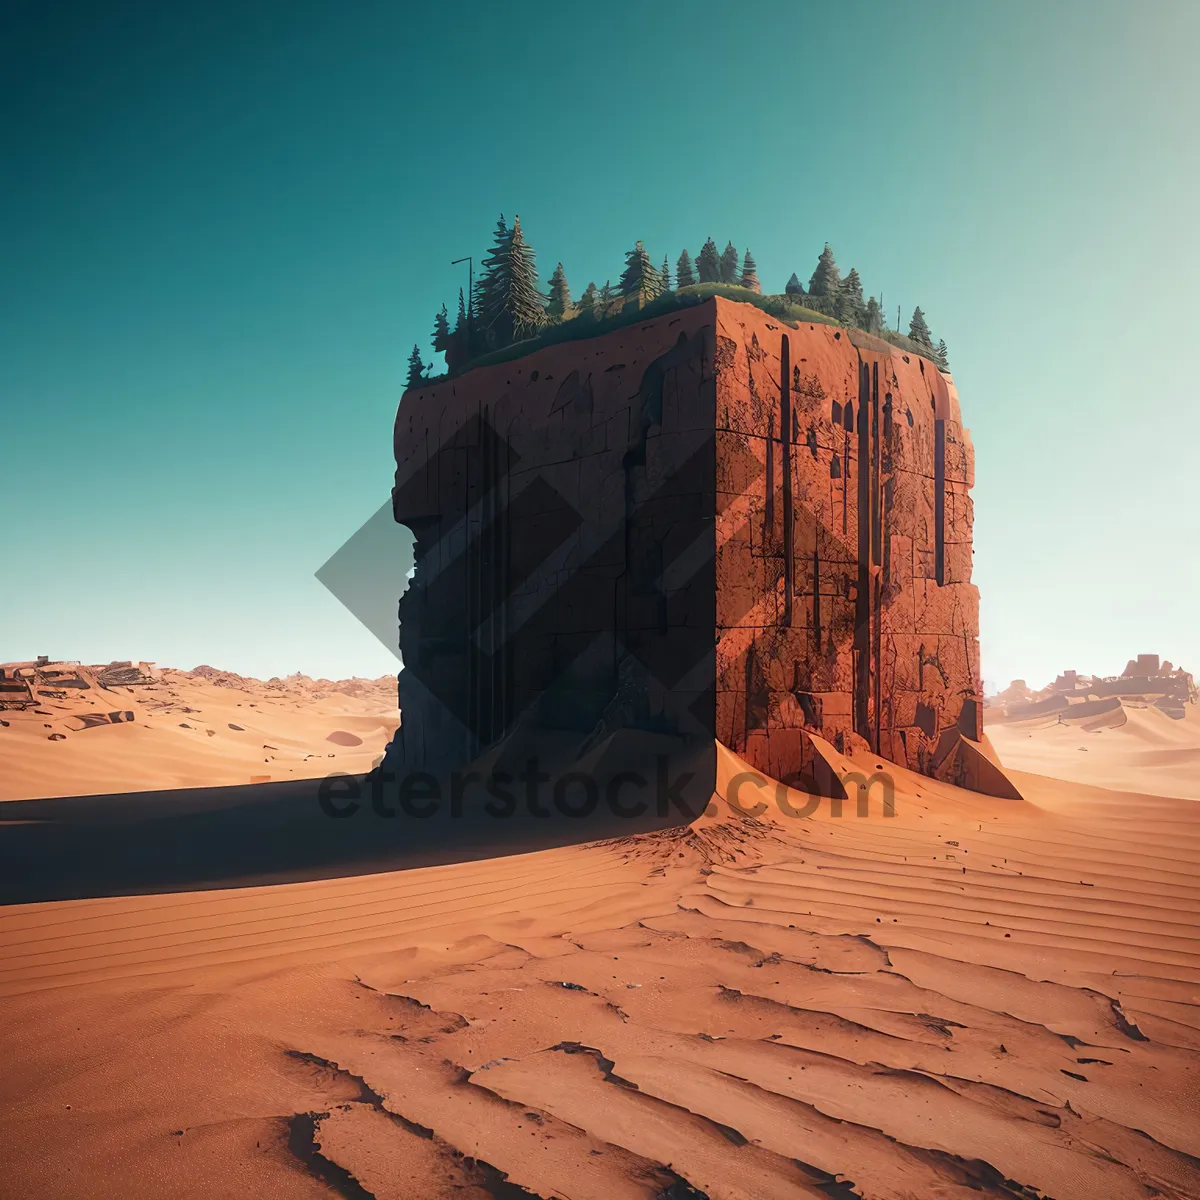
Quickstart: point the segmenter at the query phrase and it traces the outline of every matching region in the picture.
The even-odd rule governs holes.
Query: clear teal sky
[[[1115,672],[1137,651],[1155,651],[1200,671],[1197,337],[1200,4],[1177,2],[801,3],[743,8],[727,3],[453,4],[274,2],[7,2],[0,31],[0,660],[43,653],[92,661],[141,656],[184,667],[205,661],[246,673],[381,674],[395,663],[312,574],[380,504],[391,486],[390,429],[409,351],[462,281],[449,259],[485,250],[498,212],[519,213],[545,278],[561,258],[574,291],[619,274],[624,249],[641,237],[656,260],[712,237],[753,249],[767,291],[810,271],[825,239],[890,311],[919,303],[946,342],[978,453],[976,578],[982,590],[984,677],[1041,681],[1061,668]]]

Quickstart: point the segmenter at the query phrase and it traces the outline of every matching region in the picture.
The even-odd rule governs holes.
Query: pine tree
[[[802,296],[805,294],[804,289],[798,278],[797,274],[793,272],[785,288],[785,295]]]
[[[818,262],[810,281],[808,291],[811,296],[829,299],[833,299],[836,295],[840,280],[840,273],[829,244],[825,243],[824,249],[819,257]]]
[[[524,239],[519,217],[515,215],[510,244],[511,278],[507,309],[512,321],[514,338],[527,337],[545,323],[545,302],[537,287],[536,258],[534,250]]]
[[[948,370],[948,349],[944,339],[940,339],[938,344],[934,351],[934,358],[937,365],[944,370]]]
[[[865,316],[862,285],[857,270],[853,268],[839,284],[835,300],[835,314],[845,325],[856,326],[861,325]]]
[[[488,328],[486,314],[494,312],[500,302],[498,298],[503,288],[507,272],[511,234],[503,214],[498,219],[491,252],[482,259],[480,274],[474,285],[474,294],[471,298],[472,310],[476,318],[473,339],[477,344],[472,349],[482,349],[487,342],[495,340]]]
[[[435,352],[444,352],[448,349],[450,342],[450,331],[448,319],[448,311],[444,303],[436,315],[432,338],[432,345]]]
[[[734,285],[738,282],[739,264],[739,257],[735,248],[730,240],[721,255],[720,262],[720,283]]]
[[[696,279],[692,261],[688,251],[684,248],[679,257],[676,267],[676,290],[696,284]]]
[[[924,314],[918,306],[913,312],[908,333],[908,337],[922,347],[932,350],[933,346],[930,332]]]
[[[659,273],[654,267],[645,249],[642,241],[638,240],[632,250],[626,253],[626,265],[619,284],[621,295],[628,297],[638,296],[642,301],[651,300],[661,294],[662,282]]]
[[[424,380],[425,365],[422,361],[418,345],[414,345],[408,360],[408,367],[406,389],[411,389],[420,385]]]
[[[572,305],[569,289],[562,263],[559,262],[549,282],[549,300],[547,306],[547,312],[552,319],[562,320],[569,312]]]
[[[598,291],[594,282],[589,282],[579,302],[579,314],[588,317],[595,317],[597,313]]]
[[[748,248],[744,255],[741,275],[740,286],[760,294],[762,290],[757,274],[756,263]]]
[[[459,293],[456,322],[445,352],[447,369],[452,372],[470,357],[470,347],[468,341],[468,316],[464,291],[461,287]]]
[[[515,219],[505,245],[498,244],[497,251],[485,264],[488,268],[479,306],[480,321],[497,346],[506,346],[535,332],[546,320],[544,301],[538,290],[534,251],[524,240],[518,215]]]
[[[664,258],[660,273],[661,285],[661,293],[664,294],[671,291],[670,280],[670,273],[668,257],[664,255]]]
[[[869,333],[878,335],[882,332],[883,324],[883,317],[881,307],[875,297],[871,296],[867,302],[864,313],[863,328]]]
[[[710,237],[705,243],[697,259],[698,278],[700,284],[720,283],[721,279],[721,259],[714,242]]]

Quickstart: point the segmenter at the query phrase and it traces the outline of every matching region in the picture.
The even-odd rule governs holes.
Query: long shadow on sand
[[[467,861],[674,827],[690,819],[677,805],[662,814],[652,797],[645,814],[623,817],[602,804],[586,816],[568,816],[547,802],[537,815],[520,802],[510,816],[489,815],[481,798],[465,802],[457,816],[445,802],[428,816],[407,815],[384,790],[382,808],[396,814],[381,817],[373,805],[369,776],[341,779],[325,809],[319,801],[319,780],[7,802],[0,809],[0,904],[269,884]],[[327,809],[344,810],[358,804],[352,815],[334,818]],[[357,803],[346,795],[357,787]]]

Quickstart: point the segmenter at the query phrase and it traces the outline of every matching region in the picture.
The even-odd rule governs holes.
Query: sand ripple
[[[899,773],[896,817],[742,817],[722,806],[689,829],[459,866],[256,889],[31,905],[1,910],[6,1179],[17,1195],[73,1196],[623,1197],[1050,1197],[1073,1200],[1200,1196],[1200,938],[1200,848],[1190,804],[1021,777],[1025,802],[999,802]],[[725,755],[722,779],[739,766]]]

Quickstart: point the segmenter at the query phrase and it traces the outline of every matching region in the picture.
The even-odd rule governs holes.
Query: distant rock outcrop
[[[337,693],[353,696],[374,696],[391,703],[395,679],[391,676],[370,679],[360,677],[338,680],[316,679],[300,674],[263,681],[203,664],[190,671],[161,668],[152,662],[125,660],[89,665],[43,658],[33,661],[0,664],[0,708],[27,708],[35,705],[38,697],[92,689],[109,690],[117,688],[152,688],[162,685],[166,679],[202,680],[215,686],[250,692],[288,692],[306,695]]]
[[[1130,660],[1120,676],[1083,676],[1074,670],[1063,671],[1050,685],[1039,691],[1031,691],[1022,679],[1014,681],[1006,690],[988,699],[989,708],[1002,710],[1004,719],[1019,720],[1059,713],[1071,719],[1093,716],[1121,708],[1122,699],[1150,704],[1177,719],[1184,718],[1186,705],[1198,699],[1193,675],[1154,654],[1141,654]]]

